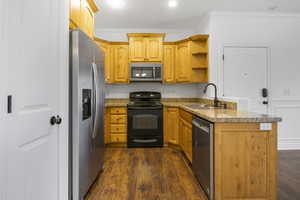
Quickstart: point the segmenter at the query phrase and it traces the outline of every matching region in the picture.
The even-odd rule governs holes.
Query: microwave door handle
[[[155,72],[155,68],[154,66],[152,72],[154,81],[156,79],[155,75],[156,77]]]

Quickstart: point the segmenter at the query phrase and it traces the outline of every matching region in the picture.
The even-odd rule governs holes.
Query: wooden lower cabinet
[[[277,124],[273,124],[272,131],[260,131],[260,123],[216,123],[215,126],[215,200],[237,200],[235,199],[244,200],[275,200],[277,192]]]
[[[164,110],[164,139],[165,143],[171,143],[177,145],[179,145],[179,129],[178,131],[179,123],[179,108],[167,107]]]
[[[260,130],[260,123],[214,123],[214,187],[215,200],[277,200],[277,123],[272,124],[272,130],[266,131]],[[165,127],[165,135],[167,142],[177,144],[182,150],[192,164],[192,115],[184,110],[176,108],[165,107],[164,119]]]
[[[105,140],[105,144],[114,143],[126,143],[127,141],[127,108],[125,107],[111,107],[105,109]]]
[[[176,145],[180,147],[191,163],[192,161],[192,115],[189,113],[178,108],[174,107],[165,107],[164,110],[164,137],[165,143],[170,144]]]
[[[182,126],[180,130],[181,130],[182,140],[182,149],[186,156],[189,160],[191,163],[192,161],[192,127],[191,122],[188,122],[181,118],[181,126]]]
[[[184,153],[191,163],[192,163],[192,115],[189,113],[181,109],[179,111],[179,144]]]

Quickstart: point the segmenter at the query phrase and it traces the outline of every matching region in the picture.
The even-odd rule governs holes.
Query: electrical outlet
[[[273,130],[272,129],[272,123],[260,123],[260,130],[267,131]]]

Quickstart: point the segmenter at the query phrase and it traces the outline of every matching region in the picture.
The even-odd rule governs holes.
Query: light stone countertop
[[[283,120],[279,117],[278,117],[271,115],[267,115],[249,112],[245,111],[241,111],[233,109],[217,109],[213,108],[199,109],[194,109],[187,106],[186,105],[196,104],[200,104],[202,103],[192,102],[181,102],[175,101],[177,102],[162,102],[163,105],[167,107],[176,107],[181,108],[186,111],[199,117],[207,120],[212,122],[223,123],[268,123],[279,122]],[[115,101],[111,102],[106,102],[105,107],[126,107],[128,102],[129,101]]]

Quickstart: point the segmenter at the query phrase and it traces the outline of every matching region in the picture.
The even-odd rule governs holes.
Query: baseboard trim
[[[278,149],[281,150],[300,150],[300,138],[279,138],[278,143]]]

